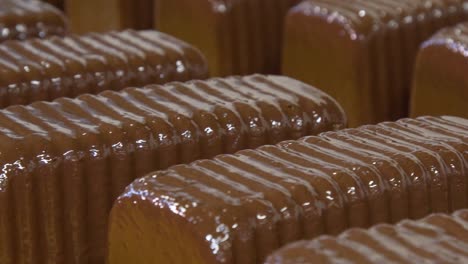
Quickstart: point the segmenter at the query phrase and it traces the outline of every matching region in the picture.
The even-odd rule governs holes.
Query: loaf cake
[[[298,0],[231,0],[223,1],[201,0],[197,1],[191,0],[155,0],[155,18],[158,29],[182,39],[196,46],[206,55],[210,68],[210,75],[215,76],[223,76],[235,74],[270,73],[278,73],[280,68],[280,54],[282,38],[283,19],[289,7],[300,1]]]
[[[411,116],[430,115],[454,115],[468,118],[468,23],[463,23],[452,27],[446,28],[441,30],[421,46],[416,62],[411,101]]]
[[[283,245],[297,240],[314,238],[322,234],[337,234],[350,227],[367,227],[380,223],[394,223],[406,218],[417,219],[436,212],[451,212],[468,206],[468,120],[454,117],[425,117],[371,125],[308,137],[295,141],[285,141],[273,146],[263,146],[255,150],[244,150],[232,155],[221,155],[209,160],[196,161],[188,165],[177,165],[134,181],[116,201],[110,215],[109,254],[109,264],[131,263],[262,263],[271,252]]]
[[[118,90],[131,86],[140,86],[152,83],[164,83],[170,81],[184,81],[192,79],[202,79],[206,77],[208,72],[205,58],[193,47],[168,35],[154,31],[139,31],[127,30],[122,32],[92,33],[80,36],[72,35],[63,38],[55,37],[43,40],[35,39],[24,41],[11,41],[0,44],[0,71],[2,75],[0,82],[0,108],[15,104],[26,104],[41,100],[52,100],[59,97],[73,97],[85,93],[96,93],[106,90]]]
[[[153,0],[70,0],[66,0],[65,9],[70,21],[70,27],[73,33],[104,32],[113,30],[134,29],[153,29]]]
[[[61,11],[49,4],[38,0],[30,0],[26,1],[22,0],[0,0],[0,42],[11,39],[22,40],[29,38],[43,38],[56,35],[63,36],[67,30],[67,24],[65,16]]]
[[[395,225],[381,224],[368,230],[358,229],[352,229],[343,233],[339,237],[322,236],[314,240],[297,242],[289,245],[277,251],[269,257],[265,264],[297,264],[312,263],[316,264],[335,263],[360,263],[364,264],[397,263],[405,264],[416,263],[468,263],[468,210],[464,209],[456,212],[452,215],[435,214],[418,221],[405,220]]]
[[[344,127],[346,122],[341,107],[331,98],[317,89],[286,77],[255,75],[251,76],[167,84],[163,86],[151,85],[144,88],[128,88],[121,91],[105,91],[98,95],[81,95],[75,99],[61,98],[51,102],[36,102],[28,106],[12,106],[0,111],[0,164],[2,171],[0,180],[0,264],[27,263],[104,263],[106,243],[108,215],[114,200],[134,179],[155,170],[164,169],[173,164],[186,163],[202,158],[210,158],[217,154],[234,152],[241,149],[250,148]]]
[[[348,114],[350,127],[383,121],[394,120],[408,115],[409,93],[415,58],[419,45],[439,29],[445,26],[453,25],[468,18],[468,8],[465,0],[358,0],[306,0],[292,9],[286,17],[282,70],[284,74],[316,86],[335,97]]]

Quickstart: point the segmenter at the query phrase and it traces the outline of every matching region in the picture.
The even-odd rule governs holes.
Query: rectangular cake
[[[209,0],[155,0],[155,18],[158,29],[182,39],[199,48],[207,57],[210,67],[210,75],[215,76],[223,76],[235,74],[270,73],[279,73],[280,65],[280,55],[282,40],[283,19],[288,9],[300,0],[231,0],[223,1],[217,0],[213,1]]]
[[[42,40],[38,39],[23,41],[10,41],[0,45],[0,70],[2,78],[0,78],[0,108],[15,104],[27,104],[35,101],[44,100],[50,101],[59,97],[75,97],[81,94],[88,93],[95,94],[105,90],[118,90],[131,86],[139,86],[155,83],[159,84],[171,81],[181,81],[206,78],[208,73],[206,62],[202,54],[195,48],[177,39],[165,34],[150,30],[146,31],[125,30],[120,32],[92,33],[79,36],[71,35],[64,38],[54,37]]]
[[[464,23],[451,27],[445,28],[441,30],[431,38],[422,44],[416,62],[412,91],[411,109],[410,115],[415,117],[422,115],[454,115],[468,118],[468,23]]]
[[[468,263],[468,210],[464,209],[456,212],[451,215],[439,214],[434,214],[418,221],[405,220],[395,225],[381,224],[367,230],[359,229],[351,229],[337,237],[323,236],[313,240],[293,243],[277,251],[269,257],[265,264],[298,264],[311,263],[318,264],[341,263],[355,263],[370,264],[393,263],[409,264],[416,263]]]
[[[20,40],[31,38],[43,38],[56,35],[63,36],[67,31],[67,21],[64,15],[60,10],[49,4],[38,0],[30,0],[26,1],[22,0],[0,0],[0,42],[13,39]]]
[[[468,119],[447,116],[409,119],[366,126],[308,137],[295,141],[285,141],[273,146],[263,146],[253,150],[244,150],[232,155],[220,155],[210,160],[200,160],[187,165],[178,165],[165,170],[155,172],[133,182],[115,202],[110,218],[109,251],[109,263],[205,263],[262,263],[269,254],[283,245],[297,240],[314,238],[322,234],[337,234],[351,227],[367,227],[380,223],[395,223],[406,218],[416,219],[438,212],[449,212],[468,207]]]
[[[306,0],[292,9],[286,17],[283,56],[282,73],[318,87],[336,98],[348,114],[350,127],[366,124],[399,119],[408,115],[410,88],[415,58],[420,44],[438,30],[446,26],[453,25],[468,18],[468,8],[465,0],[439,0],[435,1],[421,0]]]
[[[52,102],[36,102],[28,106],[12,106],[0,111],[0,223],[0,264],[30,263],[105,263],[108,215],[114,200],[133,180],[155,170],[164,169],[172,165],[255,147],[345,127],[346,119],[341,108],[331,97],[308,85],[285,77],[255,75],[251,76],[167,84],[163,86],[153,85],[142,88],[128,88],[121,91],[105,91],[98,95],[82,95],[75,99],[62,98]]]

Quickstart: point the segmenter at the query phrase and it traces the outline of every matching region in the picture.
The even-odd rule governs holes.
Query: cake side
[[[339,101],[348,115],[350,126],[367,122],[372,118],[372,106],[370,105],[371,81],[367,71],[370,71],[370,55],[362,46],[370,45],[364,35],[366,29],[360,28],[353,17],[349,18],[331,11],[327,6],[316,5],[309,1],[305,1],[290,10],[285,20],[285,31],[282,61],[282,70],[286,75],[325,89]]]
[[[413,81],[410,116],[431,115],[454,115],[464,117],[468,117],[468,106],[466,103],[468,100],[468,80],[466,73],[468,70],[468,24],[460,24],[454,27],[441,30],[429,40],[422,45],[418,55],[415,68],[415,76]]]
[[[335,1],[309,0],[301,3],[291,10],[286,20],[285,41],[283,52],[283,73],[317,86],[334,96],[344,107],[350,119],[350,126],[354,126],[384,121],[390,121],[407,116],[413,67],[419,45],[436,31],[446,26],[453,25],[464,20],[468,13],[463,1],[409,1],[405,0],[393,1]]]

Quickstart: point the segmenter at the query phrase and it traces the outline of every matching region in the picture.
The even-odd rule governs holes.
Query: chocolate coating
[[[417,221],[405,220],[395,225],[381,224],[367,230],[359,229],[350,229],[337,237],[321,236],[313,240],[297,242],[286,246],[272,254],[264,264],[292,264],[315,263],[319,264],[332,263],[361,263],[365,264],[380,263],[468,263],[468,210],[464,209],[456,212],[451,215],[439,214],[434,214]]]
[[[166,168],[170,165],[189,162],[202,158],[210,158],[217,154],[234,152],[241,149],[250,148],[344,127],[346,122],[342,110],[333,99],[316,89],[287,77],[254,75],[250,76],[167,84],[163,86],[153,85],[142,88],[128,88],[121,91],[105,91],[98,95],[85,94],[73,99],[63,98],[50,102],[36,102],[28,106],[12,106],[0,111],[0,165],[2,169],[0,182],[0,263],[105,263],[108,214],[115,199],[131,181],[152,171]]]
[[[282,70],[284,74],[321,88],[335,98],[343,107],[349,118],[350,127],[395,119],[408,116],[409,94],[414,64],[419,45],[439,29],[466,20],[468,16],[468,9],[465,0],[351,0],[347,1],[337,0],[306,0],[292,9],[286,18]]]
[[[269,254],[283,245],[296,240],[313,238],[323,234],[338,234],[350,227],[367,227],[380,223],[394,223],[406,218],[416,219],[435,212],[451,212],[468,206],[468,120],[454,117],[425,117],[417,119],[407,119],[333,132],[328,132],[294,141],[285,141],[273,146],[263,146],[253,150],[244,150],[232,155],[221,155],[209,160],[196,161],[188,165],[178,165],[134,181],[118,199],[111,212],[109,242],[109,263],[188,263],[252,263],[262,263]]]
[[[79,0],[66,0],[65,10],[70,21],[70,28],[73,33],[81,34],[91,32],[106,32],[112,30],[137,29],[153,29],[153,4],[154,0]]]
[[[206,56],[210,66],[210,75],[215,76],[224,76],[236,74],[242,75],[256,73],[271,73],[276,74],[280,72],[280,56],[282,40],[283,20],[289,8],[301,0],[182,0],[157,0],[155,6],[156,12],[155,16],[157,28],[162,31],[180,38],[199,48]]]
[[[105,90],[118,90],[131,86],[140,86],[152,83],[163,83],[171,81],[184,81],[194,79],[202,79],[207,77],[207,67],[204,57],[193,47],[168,35],[154,31],[139,31],[128,30],[120,32],[110,32],[103,34],[91,33],[80,36],[73,35],[62,38],[55,37],[43,40],[36,39],[24,41],[10,41],[0,45],[0,108],[15,104],[26,104],[36,101],[45,100],[49,101],[61,97],[75,97],[81,94],[88,93],[95,94]]]
[[[416,63],[412,92],[411,111],[411,116],[448,114],[468,118],[468,23],[463,23],[452,27],[446,28],[441,30],[431,38],[421,45]]]
[[[63,13],[51,5],[41,1],[31,0],[26,1],[8,0],[0,0],[0,42],[13,39],[18,40],[23,40],[29,38],[43,38],[56,35],[63,36],[67,30],[67,22]]]

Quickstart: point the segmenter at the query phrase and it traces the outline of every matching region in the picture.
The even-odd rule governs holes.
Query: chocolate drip
[[[110,237],[110,262],[123,263],[130,258],[137,262],[160,262],[183,263],[192,256],[201,263],[262,263],[272,251],[292,241],[314,238],[322,234],[336,235],[349,228],[358,227],[368,227],[381,223],[395,223],[407,218],[416,219],[438,212],[448,213],[466,207],[468,202],[467,120],[454,117],[424,117],[416,119],[405,119],[334,132],[328,132],[294,141],[284,141],[276,145],[264,146],[254,150],[243,150],[231,155],[222,155],[210,160],[197,161],[187,165],[179,165],[149,175],[132,183],[115,203],[111,216]],[[318,253],[302,253],[309,256],[326,259],[328,254],[319,249],[326,247],[341,251],[364,263],[370,262],[365,256],[339,241],[324,238],[317,250]],[[382,236],[392,235],[390,231],[382,229]]]

